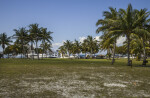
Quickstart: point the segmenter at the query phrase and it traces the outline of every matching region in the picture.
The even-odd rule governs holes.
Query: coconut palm
[[[98,41],[96,39],[93,46],[93,53],[95,58],[95,54],[99,52],[99,48]]]
[[[53,39],[51,35],[53,32],[47,31],[47,28],[41,28],[41,32],[40,37],[41,37],[42,43],[44,46],[41,48],[43,48],[42,57],[43,59],[43,52],[45,52],[45,43],[48,42],[51,46],[51,41],[53,41]]]
[[[17,29],[19,30],[15,29],[14,28],[15,34],[14,33],[13,37],[16,38],[16,43],[21,44],[21,49],[22,53],[21,53],[21,57],[22,59],[22,54],[24,55],[25,55],[25,46],[28,42],[28,31],[24,28],[23,27],[21,28]]]
[[[105,42],[111,42],[106,44],[113,44],[113,54],[112,52],[113,56],[112,63],[113,64],[115,60],[114,55],[115,57],[115,53],[116,41],[119,36],[120,35],[109,35],[110,32],[111,31],[119,29],[115,27],[114,22],[115,21],[118,19],[118,13],[116,9],[116,8],[109,7],[110,12],[108,11],[104,11],[103,14],[104,18],[105,16],[104,20],[101,19],[97,21],[96,25],[98,26],[101,25],[103,26],[98,27],[97,31],[95,32],[98,33],[101,31],[106,32],[103,34],[105,34],[110,37],[107,37],[107,38],[106,40],[106,37],[105,37],[104,41],[105,39],[104,43]],[[110,54],[109,52],[108,54]],[[107,40],[109,40],[107,41],[106,41]]]
[[[79,59],[79,55],[81,51],[81,43],[79,41],[75,40],[74,45],[75,51],[75,55],[77,52],[78,56],[78,60]]]
[[[101,51],[103,51],[107,50],[107,56],[110,60],[111,59],[112,51],[114,40],[114,38],[110,38],[106,35],[108,34],[104,34],[104,36],[103,34],[100,38],[103,40],[99,43]]]
[[[138,18],[137,17],[137,10],[133,10],[132,7],[132,6],[133,5],[129,4],[127,9],[126,10],[122,9],[119,10],[119,15],[120,13],[119,17],[119,21],[117,21],[119,25],[118,24],[119,30],[114,30],[116,31],[111,33],[117,33],[115,32],[121,33],[121,34],[126,36],[127,40],[127,44],[128,44],[127,48],[128,58],[128,64],[126,65],[131,66],[130,59],[130,43],[131,39],[130,38],[131,34],[135,33],[135,29],[139,26],[142,20],[139,19],[143,17],[144,16],[142,16]]]
[[[38,58],[39,59],[38,46],[37,44],[38,42],[41,38],[40,39],[40,34],[41,32],[38,24],[30,24],[29,26],[29,30],[30,34],[29,37],[31,38],[29,38],[31,42],[32,52],[32,56],[33,54],[33,43],[35,40],[36,46],[36,50]]]
[[[84,39],[82,44],[81,45],[81,49],[82,53],[85,53],[85,60],[86,58],[86,54],[88,51],[88,44],[87,39]]]
[[[145,46],[146,48],[146,42],[149,40],[150,36],[150,32],[147,31],[149,31],[149,27],[150,19],[148,19],[148,18],[150,14],[150,12],[147,12],[147,9],[141,9],[139,12],[137,9],[137,19],[140,20],[141,20],[139,26],[135,29],[135,33],[142,39],[143,49],[143,56],[144,54],[143,59],[143,64],[144,66],[144,62],[146,61],[146,51]]]
[[[97,42],[92,36],[88,36],[87,39],[88,46],[88,50],[91,55],[90,54],[90,58],[92,58],[92,55],[94,51],[93,47],[94,49],[95,44],[97,44]]]
[[[0,33],[0,45],[2,46],[3,50],[3,59],[4,57],[4,52],[6,45],[10,45],[10,42],[12,42],[10,38],[11,37],[7,37],[6,33],[2,33],[1,35]]]
[[[64,59],[64,56],[67,52],[65,48],[65,46],[60,46],[59,48],[59,52],[62,56]]]
[[[72,51],[72,42],[70,40],[66,40],[68,41],[64,42],[64,45],[69,55],[69,59],[70,57],[70,55]]]
[[[47,42],[46,41],[43,45],[43,42],[40,46],[42,49],[42,59],[43,57],[43,53],[45,53],[47,58],[47,51],[48,52],[52,52],[51,47],[52,49],[52,44]],[[43,48],[44,46],[44,50],[43,52]]]

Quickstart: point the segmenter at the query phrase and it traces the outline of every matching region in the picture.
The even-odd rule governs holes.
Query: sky
[[[12,30],[17,29],[21,27],[25,27],[28,29],[29,24],[38,23],[40,27],[45,27],[50,31],[55,32],[52,34],[53,40],[54,38],[53,45],[53,49],[55,50],[61,45],[62,45],[63,41],[67,40],[71,40],[72,41],[76,39],[80,41],[81,41],[89,35],[90,35],[97,38],[102,34],[96,34],[95,32],[97,28],[95,24],[98,20],[99,19],[104,19],[103,15],[102,17],[103,11],[108,11],[110,6],[117,9],[122,8],[126,9],[129,3],[131,3],[134,9],[137,9],[146,8],[150,11],[150,0],[0,0],[0,33],[6,32],[7,35],[10,36],[16,33]],[[120,45],[126,39],[124,38],[120,38],[117,44]],[[1,45],[0,47],[0,51],[2,51]]]

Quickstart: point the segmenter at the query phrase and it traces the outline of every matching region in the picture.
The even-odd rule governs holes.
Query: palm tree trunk
[[[86,51],[85,53],[85,57],[84,57],[86,60]]]
[[[43,60],[43,56],[44,48],[43,46],[42,54],[42,58]],[[43,40],[42,43],[43,45]]]
[[[4,57],[4,47],[3,49],[3,59]]]
[[[31,46],[32,50],[31,48],[32,52],[32,59],[34,59],[33,48],[33,42],[31,42]]]
[[[24,55],[26,55],[25,51],[24,42],[23,43],[23,53],[24,57],[23,58],[27,57]]]
[[[108,48],[107,51],[108,58],[110,61],[110,48]]]
[[[42,53],[42,60],[43,58],[43,51]]]
[[[92,49],[91,50],[90,58],[92,59]],[[91,47],[92,48],[92,47]]]
[[[115,54],[116,42],[114,42],[113,47],[113,54],[112,65],[114,64],[115,60]]]
[[[131,66],[130,59],[130,40],[129,36],[127,36],[128,46],[127,47],[128,59],[128,64],[126,65]]]
[[[79,56],[79,52],[78,55],[78,60],[80,57]]]
[[[146,55],[145,44],[145,40],[143,40],[143,56],[144,54],[143,59],[143,63],[146,61]],[[147,65],[145,64],[147,63],[143,64],[144,65]]]
[[[69,54],[69,59],[70,57],[70,52]]]
[[[39,61],[39,56],[37,43],[37,37],[36,40],[36,48],[38,59]]]

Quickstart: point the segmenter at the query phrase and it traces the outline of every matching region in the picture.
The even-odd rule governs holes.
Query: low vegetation
[[[111,65],[111,60],[101,59],[46,59],[40,60],[20,59],[0,59],[0,97],[51,97],[58,98],[62,97],[63,98],[80,97],[82,98],[87,97],[91,98],[92,97],[144,97],[150,97],[150,88],[149,90],[150,85],[149,80],[150,82],[150,67],[143,67],[139,66],[142,61],[137,61],[133,60],[133,68],[126,66],[127,59],[117,59],[117,62],[113,65]],[[150,66],[149,62],[147,65]]]

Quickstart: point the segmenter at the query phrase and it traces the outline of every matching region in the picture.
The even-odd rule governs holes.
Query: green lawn
[[[120,59],[115,61],[117,62],[113,65],[110,65],[111,61],[110,60],[100,59],[50,59],[38,60],[16,59],[0,59],[0,98],[6,97],[17,98],[23,97],[24,98],[39,98],[43,97],[50,98],[50,97],[55,98],[82,98],[86,97],[90,98],[94,97],[115,97],[113,98],[120,97],[150,97],[150,67],[136,67],[143,62],[133,60],[133,68],[126,66],[127,59]],[[148,65],[150,66],[149,62]]]

